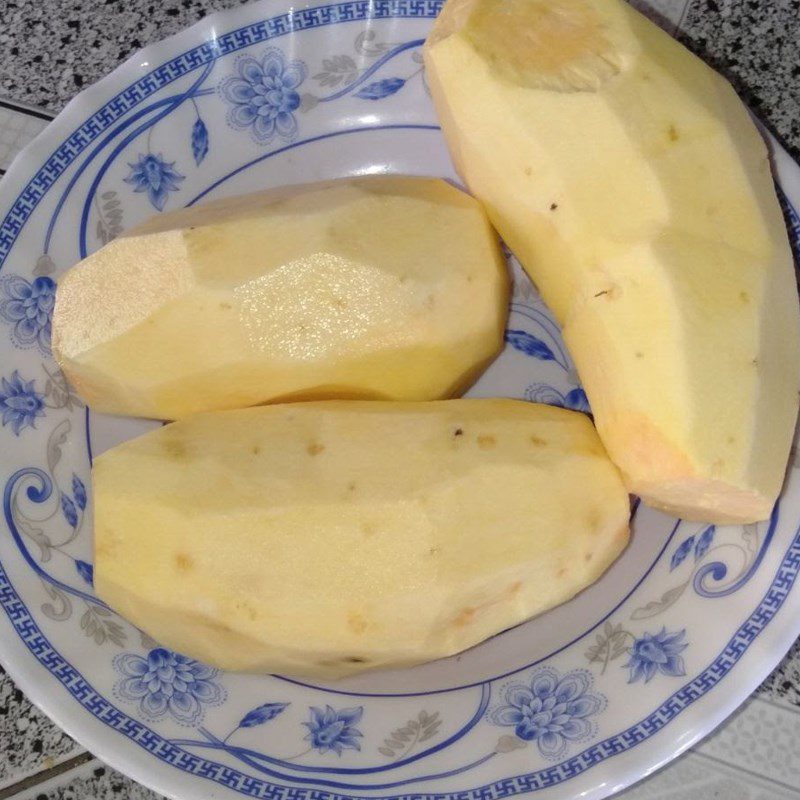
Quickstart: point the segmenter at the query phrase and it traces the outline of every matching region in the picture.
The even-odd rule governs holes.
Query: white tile
[[[116,798],[120,800],[162,800],[162,796],[158,795],[103,764],[98,759],[93,759],[68,771],[27,787],[10,796],[7,800],[99,800],[103,798]]]
[[[764,700],[756,697],[743,706],[725,725],[696,748],[698,752],[788,786],[800,791],[800,710]]]
[[[631,4],[671,34],[675,34],[684,13],[689,0],[628,0]]]
[[[617,796],[621,800],[800,800],[800,793],[772,781],[755,776],[736,768],[720,763],[716,760],[696,753],[690,752],[649,778]]]
[[[16,154],[47,126],[48,121],[5,108],[0,106],[0,169],[6,170]]]

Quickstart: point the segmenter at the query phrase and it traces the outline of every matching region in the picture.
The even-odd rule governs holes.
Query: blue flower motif
[[[302,724],[309,729],[309,733],[303,738],[321,753],[325,753],[334,750],[340,757],[343,749],[361,749],[358,739],[363,736],[355,725],[359,722],[363,714],[363,707],[348,708],[337,711],[327,704],[325,710],[315,707],[310,708],[310,721]]]
[[[670,561],[670,571],[672,571],[678,567],[686,558],[692,550],[695,543],[694,536],[690,536],[680,544],[674,553]]]
[[[263,704],[247,713],[239,723],[238,728],[248,728],[258,726],[270,721],[281,714],[289,705],[289,703],[277,702]]]
[[[136,193],[147,192],[151,204],[159,211],[163,210],[169,191],[179,191],[179,182],[183,181],[185,176],[179,174],[174,168],[175,162],[166,162],[161,154],[157,155],[150,153],[144,155],[139,154],[137,162],[128,164],[132,171],[123,181],[133,186]]]
[[[674,633],[669,633],[663,627],[660,632],[653,635],[646,633],[640,638],[635,640],[632,647],[627,650],[631,659],[622,667],[630,669],[628,683],[633,683],[644,677],[645,683],[649,682],[658,672],[668,676],[681,676],[686,675],[684,661],[680,653],[688,647],[688,643],[684,643],[685,629]]]
[[[66,494],[62,493],[61,498],[61,507],[65,518],[72,528],[76,528],[78,521],[78,517],[75,505],[71,498]]]
[[[116,670],[124,676],[114,687],[115,693],[124,700],[138,703],[140,714],[150,720],[156,720],[168,714],[181,723],[194,724],[202,718],[205,706],[219,705],[225,698],[225,691],[213,680],[220,671],[163,648],[155,648],[144,658],[129,652],[116,656],[113,663]]]
[[[305,79],[307,72],[305,64],[297,60],[286,63],[283,53],[279,49],[269,48],[260,61],[250,56],[240,57],[237,62],[238,75],[230,76],[221,82],[219,90],[223,98],[231,104],[227,119],[232,127],[242,130],[250,129],[251,135],[257,143],[267,143],[276,135],[289,142],[297,136],[298,126],[293,112],[300,106],[300,97],[296,90]]]
[[[704,529],[698,538],[695,548],[695,561],[700,560],[708,551],[714,539],[716,529],[715,525],[710,525]]]
[[[12,343],[21,348],[38,347],[44,356],[50,355],[51,345],[51,317],[55,299],[56,284],[50,277],[41,276],[30,282],[19,276],[9,275],[0,279],[0,294],[3,298],[0,302],[0,317],[12,325],[11,334]]]
[[[535,383],[529,385],[525,391],[525,398],[531,402],[542,403],[590,414],[591,410],[585,393],[582,388],[574,388],[565,394],[553,387],[546,384]]]
[[[546,343],[535,336],[523,330],[507,329],[504,335],[504,341],[508,343],[515,349],[529,356],[542,360],[554,360],[555,358],[551,349]]]
[[[76,505],[82,510],[86,509],[87,500],[86,487],[76,474],[73,474],[72,485],[73,493]]]
[[[2,410],[2,426],[10,424],[15,435],[19,436],[20,432],[27,427],[35,428],[35,419],[44,416],[44,400],[42,395],[35,391],[34,380],[28,381],[23,381],[15,369],[10,379],[3,378],[0,384],[0,410]]]
[[[89,585],[93,585],[93,565],[90,564],[81,560],[76,559],[75,562],[76,571]]]
[[[529,684],[512,684],[505,689],[504,696],[505,704],[490,712],[489,719],[497,725],[514,727],[516,736],[526,741],[535,741],[542,755],[551,759],[559,758],[566,750],[570,742],[585,740],[594,733],[595,724],[587,719],[605,707],[605,698],[590,691],[593,680],[591,674],[584,670],[577,670],[560,677],[559,672],[545,667],[534,674]]]
[[[209,139],[207,129],[202,119],[199,116],[193,125],[191,137],[191,146],[194,159],[197,166],[203,161],[207,154],[209,149]]]
[[[582,388],[574,388],[565,395],[563,408],[579,411],[585,413],[591,413],[591,411],[586,394]]]
[[[362,99],[379,100],[391,95],[400,90],[405,84],[407,80],[396,78],[389,78],[377,81],[366,86],[354,94],[355,96]]]

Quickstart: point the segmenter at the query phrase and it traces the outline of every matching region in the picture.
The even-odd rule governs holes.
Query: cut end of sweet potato
[[[629,483],[629,490],[640,496],[647,505],[686,520],[724,525],[729,524],[750,524],[768,519],[773,509],[774,499],[756,491],[736,487],[724,481],[699,478],[687,478],[682,480],[647,483]]]
[[[621,70],[621,55],[607,34],[608,25],[587,0],[504,0],[503,4],[484,0],[458,0],[446,4],[428,40],[428,47],[460,30],[494,72],[506,80],[524,87],[566,92],[593,91]]]

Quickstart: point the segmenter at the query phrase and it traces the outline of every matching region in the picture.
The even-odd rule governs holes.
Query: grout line
[[[684,6],[682,10],[674,32],[676,34],[683,31],[683,24],[685,20],[690,6],[693,0],[685,0]]]
[[[800,714],[800,707],[793,703],[786,703],[772,699],[771,697],[765,697],[758,694],[754,694],[750,697],[755,701],[761,702],[767,704],[776,709],[790,713]]]
[[[690,752],[696,756],[709,760],[725,767],[731,770],[740,771],[758,780],[773,784],[791,792],[800,797],[800,789],[797,787],[774,778],[760,774],[739,764],[728,762],[723,759],[695,749]],[[0,800],[2,800],[2,795],[0,795]]]
[[[0,800],[5,800],[20,792],[35,786],[60,775],[95,758],[88,750],[49,769],[30,775],[23,779],[0,790]]]
[[[35,117],[49,122],[55,118],[55,115],[45,110],[23,105],[4,98],[0,98],[0,108],[4,108],[26,115]]]

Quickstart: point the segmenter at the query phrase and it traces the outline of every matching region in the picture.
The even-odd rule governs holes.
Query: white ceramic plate
[[[102,416],[82,407],[49,356],[49,317],[57,275],[126,227],[158,211],[268,186],[371,173],[453,174],[424,84],[419,48],[440,5],[436,0],[356,0],[297,10],[276,0],[214,16],[181,34],[144,50],[99,84],[81,94],[15,162],[2,184],[0,207],[0,462],[5,522],[0,548],[0,658],[28,695],[73,736],[108,763],[164,794],[185,798],[248,796],[266,798],[498,798],[537,790],[551,798],[601,797],[648,774],[705,735],[747,697],[800,633],[800,535],[800,475],[792,463],[786,489],[769,522],[753,526],[716,527],[681,522],[640,506],[635,510],[633,544],[602,580],[571,602],[455,658],[404,671],[378,673],[332,685],[313,685],[280,677],[223,674],[162,649],[96,600],[92,591],[90,462],[95,454],[156,424]],[[505,351],[470,393],[528,398],[585,410],[586,403],[556,326],[517,266]],[[779,180],[796,205],[800,200],[800,180],[795,166],[773,142]],[[786,202],[796,246],[800,223]]]

